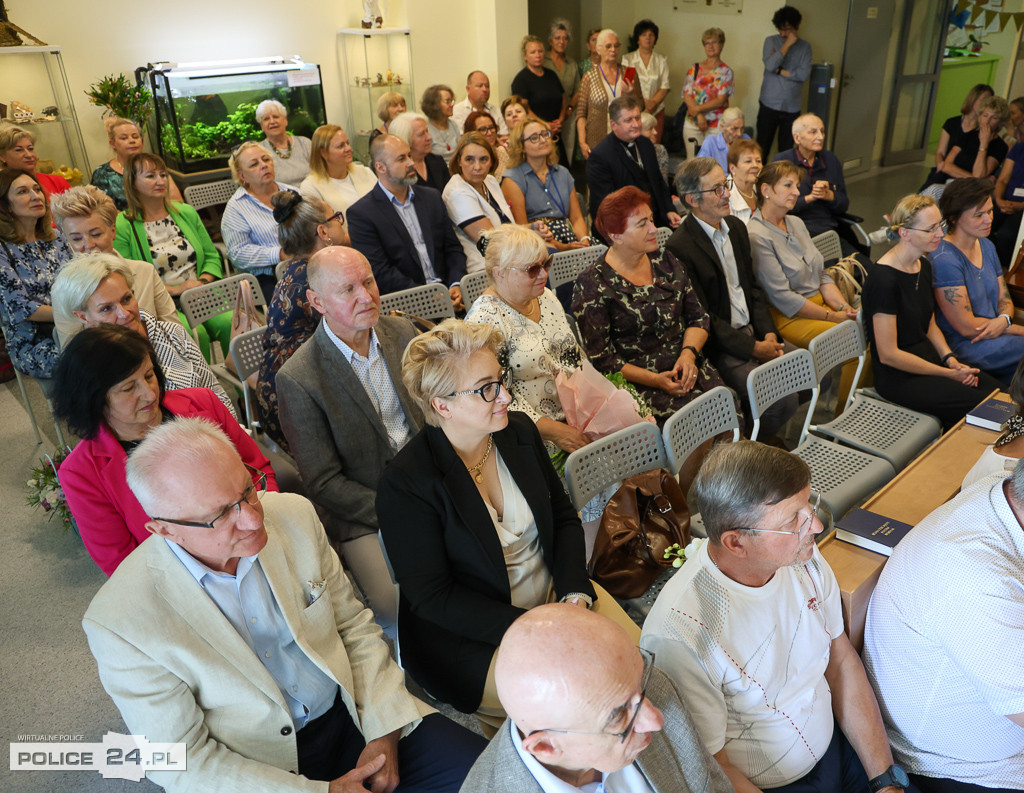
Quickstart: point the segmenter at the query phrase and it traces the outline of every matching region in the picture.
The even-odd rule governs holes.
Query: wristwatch
[[[899,765],[893,764],[883,773],[869,781],[870,790],[874,793],[886,787],[895,787],[904,791],[909,785],[910,781],[908,775]]]
[[[695,360],[699,360],[701,353],[692,345],[686,345],[682,348],[683,351],[687,350],[691,351],[694,356]]]
[[[593,599],[587,594],[579,592],[572,592],[561,598],[560,602],[567,603],[572,600],[577,599],[582,600],[586,605],[587,609],[593,608]]]
[[[1007,324],[1007,328],[1011,327],[1012,323],[1011,317],[1007,314],[1003,313],[1003,314],[998,315],[1004,318],[1005,318]]]

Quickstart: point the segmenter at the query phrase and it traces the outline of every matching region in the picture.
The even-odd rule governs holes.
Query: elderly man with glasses
[[[150,779],[170,791],[205,790],[345,791],[366,788],[391,792],[400,781],[406,789],[455,791],[484,743],[478,737],[455,725],[409,694],[371,613],[357,599],[310,503],[299,496],[266,492],[263,476],[256,483],[223,432],[200,419],[176,419],[154,428],[129,456],[126,482],[150,516],[145,528],[153,535],[128,557],[95,597],[82,621],[104,686],[117,705],[130,732],[157,743],[184,744],[178,770],[149,771]]]
[[[657,665],[683,690],[705,745],[740,793],[769,790],[791,793],[888,793],[910,787],[904,770],[895,766],[879,709],[860,660],[844,630],[839,589],[834,574],[817,549],[814,538],[824,528],[815,513],[820,497],[811,491],[809,470],[805,462],[784,450],[749,441],[718,444],[706,460],[695,483],[696,499],[708,536],[665,587],[645,623],[641,646],[657,654]]]
[[[474,766],[462,788],[462,793],[570,793],[575,790],[642,793],[732,793],[733,788],[705,749],[675,684],[654,665],[654,655],[636,647],[623,629],[603,616],[566,604],[550,604],[536,607],[517,619],[504,634],[495,662],[495,679],[499,697],[509,717]]]

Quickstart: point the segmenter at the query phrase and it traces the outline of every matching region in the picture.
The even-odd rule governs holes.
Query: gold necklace
[[[488,434],[488,444],[482,459],[477,465],[470,467],[467,466],[467,470],[474,475],[476,483],[481,484],[483,481],[482,467],[488,459],[493,445],[493,434]]]

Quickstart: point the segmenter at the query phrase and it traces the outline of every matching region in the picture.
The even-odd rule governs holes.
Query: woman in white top
[[[310,160],[310,174],[301,182],[300,191],[304,196],[318,198],[326,203],[336,212],[345,212],[349,206],[372,189],[377,182],[375,174],[366,166],[353,161],[353,150],[347,135],[341,127],[331,124],[320,126],[313,134]]]
[[[497,166],[497,158],[493,148],[485,136],[478,132],[466,133],[455,149],[449,168],[452,175],[442,194],[449,215],[466,255],[467,274],[484,270],[483,250],[487,243],[480,243],[484,233],[504,223],[514,222],[512,211],[493,173]]]
[[[745,224],[749,223],[753,212],[757,207],[755,183],[763,165],[761,148],[755,140],[741,138],[733,142],[729,149],[727,157],[728,169],[733,185],[730,194],[730,202],[731,214]]]
[[[259,144],[272,154],[276,177],[285,184],[298,185],[309,173],[311,143],[310,139],[302,136],[294,136],[287,132],[288,118],[287,110],[281,102],[271,99],[258,103],[255,113],[256,119],[266,137]]]
[[[670,89],[668,61],[664,55],[652,52],[659,38],[659,28],[651,19],[644,19],[635,24],[630,40],[631,50],[622,59],[623,66],[635,68],[643,97],[645,111],[653,115],[657,121],[657,134],[659,141],[663,135],[665,119],[664,101]]]
[[[986,447],[979,459],[964,478],[961,486],[962,490],[983,478],[996,474],[1009,474],[1024,454],[1024,359],[1022,359],[1015,372],[1009,386],[1008,392],[1016,407],[1016,413],[1004,424],[1002,433],[995,443]]]
[[[452,117],[454,110],[454,93],[447,85],[431,85],[425,90],[421,100],[421,111],[428,117],[430,134],[432,141],[432,152],[442,157],[446,164],[450,162],[454,154],[461,132]]]

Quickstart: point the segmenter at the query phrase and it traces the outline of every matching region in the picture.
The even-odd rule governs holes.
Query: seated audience
[[[962,136],[978,129],[978,121],[982,106],[986,100],[994,96],[994,89],[986,84],[976,84],[968,92],[962,104],[959,115],[946,119],[943,123],[934,157],[934,166],[929,173],[925,183],[917,192],[921,192],[931,183],[943,183],[949,179],[949,175],[942,175],[943,165],[951,148],[958,145]]]
[[[299,185],[308,174],[310,169],[311,140],[303,136],[295,136],[287,132],[288,120],[288,111],[282,103],[273,99],[267,99],[258,104],[255,112],[256,120],[266,137],[258,144],[272,154],[274,171],[282,182],[291,185]]]
[[[629,40],[629,51],[622,58],[622,66],[636,69],[636,79],[640,85],[645,111],[655,117],[657,134],[659,140],[663,132],[665,112],[664,103],[670,89],[668,59],[663,55],[653,51],[659,36],[659,28],[651,19],[643,19],[635,24]]]
[[[696,499],[708,536],[661,592],[645,623],[641,646],[655,655],[657,666],[682,690],[704,743],[738,791],[770,790],[791,793],[865,793],[869,790],[890,792],[908,787],[905,771],[894,765],[879,709],[860,660],[844,629],[839,587],[832,571],[815,545],[815,536],[824,529],[815,512],[820,497],[811,491],[809,468],[803,460],[781,449],[749,441],[715,445],[694,482]],[[915,670],[901,662],[904,675]]]
[[[730,207],[732,216],[748,224],[753,213],[757,208],[756,190],[755,186],[757,177],[763,165],[760,146],[755,141],[743,138],[730,145],[727,159],[729,176],[732,180],[732,187],[730,191]]]
[[[521,225],[539,221],[550,235],[548,244],[556,250],[567,250],[586,246],[590,243],[586,222],[580,207],[573,177],[567,168],[559,164],[550,128],[545,121],[530,119],[514,127],[509,136],[510,165],[501,184],[501,190],[511,210],[514,222]]]
[[[167,390],[206,388],[211,390],[234,417],[235,409],[230,399],[204,358],[197,344],[175,317],[174,321],[160,320],[149,312],[141,310],[135,294],[136,281],[130,261],[115,254],[98,252],[77,256],[59,272],[53,284],[52,295],[54,318],[70,330],[64,337],[63,347],[76,334],[86,328],[94,328],[106,323],[122,326],[134,331],[151,343],[163,374]],[[152,266],[142,263],[152,271]]]
[[[128,208],[117,216],[114,248],[127,259],[151,262],[172,297],[178,297],[186,290],[218,280],[223,276],[223,266],[220,255],[196,210],[188,204],[170,201],[168,186],[170,181],[164,161],[159,156],[145,152],[130,156],[126,164],[124,186]],[[232,314],[228,311],[207,320],[197,331],[201,348],[209,360],[210,338],[218,341],[226,355],[230,341]]]
[[[501,114],[509,131],[519,123],[527,118],[536,118],[535,114],[533,114],[528,101],[515,93],[503,100],[501,107]]]
[[[1022,358],[1009,385],[1008,392],[1015,405],[1015,413],[1004,424],[1000,436],[994,443],[987,446],[978,460],[965,477],[961,485],[961,491],[990,474],[1009,473],[1024,454],[1024,381],[1024,358]]]
[[[721,129],[723,113],[729,106],[730,99],[734,92],[734,74],[732,69],[722,61],[721,56],[725,41],[725,34],[720,28],[714,27],[706,30],[700,35],[705,56],[704,60],[695,63],[687,70],[682,96],[686,111],[683,132],[687,158],[692,159],[696,156],[715,156],[703,154],[701,148],[708,138]]]
[[[641,116],[641,134],[651,141],[655,149],[659,170],[664,180],[669,184],[669,155],[666,147],[661,144],[657,127],[657,121],[656,117],[645,111]]]
[[[467,76],[466,93],[466,98],[454,105],[452,119],[460,130],[464,130],[466,121],[472,112],[482,112],[490,114],[498,126],[498,133],[503,139],[510,132],[498,107],[489,102],[491,89],[489,78],[486,73],[479,70],[475,70]]]
[[[420,113],[410,111],[399,115],[389,124],[389,133],[403,141],[410,147],[410,158],[413,162],[416,178],[414,186],[427,186],[439,191],[443,190],[451,175],[445,160],[431,151],[432,143],[427,116]]]
[[[441,195],[466,257],[466,273],[484,270],[483,249],[487,243],[482,242],[486,232],[503,224],[513,222],[513,214],[497,180],[493,175],[497,165],[497,158],[491,143],[479,132],[465,134],[458,144],[449,166],[452,176]]]
[[[831,276],[825,272],[823,257],[814,245],[802,220],[790,213],[800,196],[799,186],[804,174],[803,169],[787,160],[778,160],[763,166],[755,184],[758,206],[747,226],[751,243],[755,273],[770,302],[770,310],[775,325],[784,340],[798,347],[806,348],[811,340],[837,323],[856,318],[856,309],[847,304]],[[837,404],[841,410],[853,383],[857,363],[853,360],[843,365]]]
[[[994,201],[993,214],[992,239],[1001,265],[1005,270],[1013,263],[1021,221],[1024,216],[1024,142],[1019,142],[1012,147],[1004,160],[995,184],[993,196]],[[1020,100],[1024,104],[1024,99]]]
[[[528,34],[523,39],[521,45],[521,54],[525,64],[524,68],[517,73],[512,82],[511,91],[527,100],[535,116],[549,123],[553,134],[560,134],[565,119],[570,97],[565,95],[561,81],[556,73],[543,65],[545,57],[545,45],[538,36]],[[564,152],[559,145],[560,159],[567,162]]]
[[[199,416],[223,429],[252,471],[252,482],[266,477],[268,488],[277,490],[276,477],[268,459],[209,388],[166,389],[165,376],[152,343],[136,328],[105,323],[85,329],[73,337],[60,358],[55,374],[54,413],[83,438],[60,467],[61,484],[87,552],[108,576],[149,536],[149,515],[130,490],[125,479],[126,457],[153,428],[178,417]],[[179,495],[187,501],[196,494],[186,490]]]
[[[464,793],[519,793],[523,791],[644,791],[648,793],[732,793],[732,786],[704,748],[679,690],[654,664],[654,655],[637,649],[628,635],[608,620],[566,604],[551,604],[535,608],[516,620],[507,630],[498,649],[495,671],[497,693],[510,718],[474,765],[462,789]]]
[[[404,667],[425,690],[461,711],[476,714],[486,734],[493,735],[505,719],[494,685],[494,655],[507,628],[525,611],[553,600],[575,603],[615,617],[636,638],[640,633],[614,600],[588,578],[582,526],[533,422],[526,415],[508,411],[510,374],[497,360],[505,339],[491,326],[449,319],[411,341],[403,357],[403,381],[428,424],[402,448],[380,478],[376,503],[382,535],[399,585],[399,634]]]
[[[510,224],[500,227],[491,234],[485,258],[489,286],[474,303],[467,315],[466,320],[490,325],[500,330],[505,340],[503,360],[511,373],[511,383],[507,386],[511,399],[509,409],[524,413],[534,422],[550,453],[575,451],[589,442],[583,434],[566,423],[555,382],[556,375],[560,372],[567,376],[579,368],[584,355],[569,324],[564,310],[547,283],[551,260],[544,243],[536,234],[522,226]]]
[[[272,294],[276,282],[275,267],[286,256],[280,247],[277,237],[277,224],[273,217],[272,196],[279,191],[293,188],[276,180],[274,160],[262,145],[249,140],[235,148],[229,159],[229,166],[233,180],[240,185],[225,206],[221,223],[221,230],[231,263],[238,269],[255,275],[265,296]]]
[[[82,621],[103,684],[131,731],[161,743],[184,743],[185,758],[180,771],[151,772],[150,778],[170,791],[217,790],[339,791],[408,789],[456,792],[484,742],[410,695],[368,610],[356,598],[309,502],[299,496],[267,492],[262,475],[255,478],[223,432],[203,421],[183,419],[155,428],[130,457],[127,476],[132,495],[152,517],[144,524],[153,537],[98,591]]]
[[[508,166],[509,160],[509,153],[507,147],[500,142],[496,120],[488,111],[473,111],[466,119],[463,130],[464,134],[471,132],[480,132],[490,143],[495,151],[497,166],[493,175],[501,183],[504,174]]]
[[[1024,686],[1017,672],[1024,667],[1024,569],[1021,564],[1024,517],[1024,465],[1018,463],[1011,473],[1000,471],[967,489],[923,519],[893,550],[872,593],[865,630],[864,662],[881,707],[893,752],[922,793],[1007,793],[1024,790]]]
[[[310,174],[301,182],[300,191],[304,196],[318,199],[329,205],[334,212],[341,212],[342,221],[348,207],[372,189],[377,181],[373,171],[360,163],[353,161],[353,150],[346,132],[338,125],[323,125],[314,132],[311,145]]]
[[[1004,384],[1009,382],[1024,352],[1024,326],[1013,324],[1014,307],[1008,292],[994,246],[987,238],[992,222],[991,185],[984,179],[966,178],[954,180],[948,184],[939,202],[939,208],[948,231],[937,249],[930,255],[936,304],[940,307],[935,319],[951,349],[963,363],[986,372]]]
[[[870,344],[875,387],[884,398],[912,409],[934,415],[949,429],[1000,384],[997,380],[958,360],[935,321],[935,298],[932,286],[932,268],[926,256],[938,247],[942,239],[941,215],[932,198],[915,194],[902,199],[891,213],[890,237],[896,237],[896,244],[880,257],[864,284],[862,298],[864,328]]]
[[[728,167],[728,154],[730,146],[738,140],[750,140],[749,136],[744,133],[745,118],[742,109],[738,107],[728,107],[721,113],[716,132],[705,137],[696,156],[714,158],[725,171]]]
[[[288,264],[268,304],[266,333],[263,338],[263,358],[260,365],[255,393],[257,414],[263,431],[287,453],[289,448],[280,424],[276,386],[277,372],[283,365],[315,331],[322,317],[312,306],[307,295],[308,288],[307,267],[309,258],[319,250],[334,245],[350,245],[342,213],[332,211],[331,207],[319,199],[302,197],[291,191],[284,191],[273,196],[275,216],[279,224],[279,239],[283,252],[288,255]]]
[[[981,103],[976,128],[963,133],[951,146],[940,169],[931,175],[920,192],[938,199],[949,181],[958,178],[974,177],[995,180],[995,175],[1007,153],[1008,147],[999,134],[1009,117],[1009,107],[1005,100],[999,97],[990,96]]]
[[[554,18],[550,24],[547,42],[548,48],[542,66],[553,71],[559,78],[567,103],[565,116],[560,134],[566,157],[565,163],[568,168],[573,162],[576,138],[575,119],[575,105],[577,101],[581,82],[581,75],[578,64],[568,52],[569,43],[572,37],[572,27],[566,18]]]
[[[624,70],[620,62],[621,44],[617,35],[613,30],[605,29],[598,33],[596,44],[599,61],[582,76],[575,121],[579,146],[584,158],[589,158],[592,149],[605,139],[611,131],[609,122],[610,104],[615,98],[630,95],[637,101],[639,110],[643,110],[643,97],[640,83],[638,79],[626,80]]]
[[[421,99],[420,109],[427,118],[432,142],[431,152],[442,157],[446,164],[450,163],[461,134],[461,129],[452,118],[454,107],[454,92],[446,85],[432,85],[426,89]]]
[[[394,638],[397,607],[394,588],[377,537],[379,523],[374,504],[379,478],[396,453],[422,425],[422,415],[401,381],[401,353],[417,331],[405,318],[380,317],[380,298],[368,261],[356,250],[333,246],[312,255],[307,270],[309,304],[323,319],[308,340],[283,364],[276,379],[281,428],[328,535],[345,559],[379,624]]]
[[[127,265],[132,277],[132,291],[140,308],[160,321],[180,323],[176,307],[157,271],[149,262],[124,259],[114,248],[116,229],[117,208],[108,194],[93,185],[75,187],[54,197],[51,208],[55,222],[75,254],[100,253],[116,255]],[[63,313],[55,304],[54,309],[55,331],[62,345],[83,326],[75,316]]]
[[[34,174],[24,170],[5,168],[0,171],[0,320],[8,354],[19,372],[37,378],[51,378],[59,354],[53,335],[54,316],[51,306],[50,290],[57,273],[74,254],[62,234],[54,230],[47,195]]]
[[[390,122],[400,114],[407,112],[407,106],[405,98],[402,94],[392,91],[388,91],[381,95],[377,103],[377,117],[382,121],[381,125],[373,129],[370,134],[370,142],[380,134],[388,134]]]
[[[124,189],[125,166],[130,156],[142,152],[143,142],[141,132],[133,120],[116,117],[109,117],[104,120],[104,126],[107,133],[109,144],[114,153],[114,158],[96,168],[91,175],[90,183],[110,197],[118,211],[124,211],[128,207]],[[168,182],[169,198],[175,202],[183,202],[182,196],[172,178]]]
[[[25,171],[32,175],[42,188],[48,200],[53,195],[70,189],[70,184],[66,179],[58,174],[37,173],[36,168],[39,159],[35,149],[36,136],[29,130],[4,122],[0,127],[0,167]]]
[[[600,372],[620,372],[650,405],[660,425],[677,410],[704,392],[724,382],[702,350],[708,339],[711,322],[685,270],[672,253],[658,250],[655,225],[648,195],[635,187],[625,187],[610,194],[602,203],[595,220],[595,229],[612,244],[608,251],[578,277],[574,287],[572,306],[588,357]]]
[[[466,256],[448,217],[441,194],[427,187],[412,187],[416,182],[416,172],[409,154],[409,146],[395,136],[378,137],[370,146],[371,165],[378,178],[378,184],[365,196],[350,207],[348,224],[352,245],[369,260],[380,292],[384,294],[434,282],[440,282],[448,286],[455,307],[461,307],[460,279],[466,272]]]
[[[710,335],[704,351],[727,385],[739,395],[744,406],[749,409],[746,384],[749,373],[760,364],[780,356],[787,350],[779,337],[770,313],[768,299],[754,276],[750,242],[744,223],[730,216],[730,195],[724,172],[713,158],[698,158],[685,161],[676,174],[676,190],[691,212],[666,243],[666,249],[684,265],[697,296],[710,315]],[[797,395],[792,394],[776,402],[761,416],[761,431],[766,438],[775,435],[794,413],[798,405]],[[747,430],[753,428],[748,412]]]
[[[669,186],[662,177],[654,147],[650,140],[641,135],[641,122],[642,102],[634,97],[627,95],[616,98],[609,106],[611,132],[598,144],[594,146],[586,164],[586,172],[590,193],[589,205],[592,218],[596,218],[599,208],[605,197],[614,191],[627,186],[633,186],[649,194],[656,227],[677,227],[682,220],[675,210]]]
[[[840,218],[847,212],[849,205],[842,165],[833,153],[824,149],[824,124],[818,116],[808,113],[797,118],[791,126],[795,147],[776,154],[775,161],[787,160],[801,167],[804,173],[799,185],[800,195],[790,213],[801,219],[812,237],[830,230],[836,230],[842,239],[844,255],[849,255],[856,250],[847,231],[848,225],[840,222]]]

